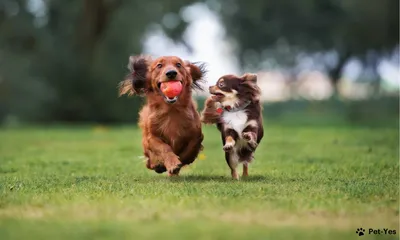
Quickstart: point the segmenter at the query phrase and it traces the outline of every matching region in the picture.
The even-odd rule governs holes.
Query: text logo
[[[372,234],[375,235],[395,235],[397,234],[396,230],[392,229],[384,228],[380,229],[376,229],[370,228],[369,227],[368,232],[363,228],[357,228],[356,233],[359,236],[363,236],[367,233],[370,235]]]

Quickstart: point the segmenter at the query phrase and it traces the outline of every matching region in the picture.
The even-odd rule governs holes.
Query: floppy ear
[[[118,93],[119,97],[126,94],[129,96],[131,96],[135,94],[135,92],[132,85],[132,81],[131,79],[127,79],[123,81],[121,81],[118,85]]]
[[[185,61],[185,66],[187,71],[188,71],[191,76],[193,81],[192,86],[193,90],[194,89],[204,90],[200,83],[202,82],[205,83],[205,76],[207,72],[205,63],[195,62],[197,63],[192,63],[188,61]]]
[[[129,96],[137,94],[138,95],[142,95],[146,93],[146,92],[150,90],[150,84],[148,84],[148,67],[150,66],[152,59],[148,56],[140,55],[138,56],[130,56],[129,59],[128,68],[130,72],[126,77],[125,80],[119,83],[119,96],[126,94]]]

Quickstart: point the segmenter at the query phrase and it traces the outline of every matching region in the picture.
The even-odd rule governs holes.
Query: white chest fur
[[[246,113],[245,110],[241,110],[239,111],[231,112],[225,111],[222,116],[222,118],[227,128],[230,128],[234,130],[238,133],[239,136],[241,136],[242,132],[244,129],[246,125],[248,118]]]

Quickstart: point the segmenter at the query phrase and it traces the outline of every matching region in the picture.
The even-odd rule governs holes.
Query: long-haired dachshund
[[[192,63],[183,60],[175,56],[165,56],[154,59],[148,56],[130,56],[128,67],[130,72],[126,79],[119,84],[119,92],[120,96],[126,94],[144,96],[147,100],[139,114],[139,126],[142,131],[142,143],[144,154],[146,158],[146,167],[159,173],[168,172],[168,176],[178,175],[181,168],[186,165],[191,164],[197,157],[202,148],[203,135],[201,127],[200,115],[197,111],[197,106],[192,98],[192,89],[202,89],[200,82],[204,81],[205,69],[205,65]],[[164,94],[161,90],[161,85],[169,81],[179,81],[183,89],[178,96],[171,97]]]
[[[254,159],[254,153],[264,134],[263,126],[262,109],[260,102],[260,97],[261,91],[257,84],[257,75],[248,73],[242,76],[228,75],[223,76],[217,81],[216,85],[209,88],[209,91],[212,96],[206,100],[201,119],[205,124],[216,124],[218,129],[221,133],[223,148],[225,152],[225,158],[227,163],[231,170],[232,179],[240,179],[236,169],[241,162],[243,165],[243,176],[248,176],[248,164]]]

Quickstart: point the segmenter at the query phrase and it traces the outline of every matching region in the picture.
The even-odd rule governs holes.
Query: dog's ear
[[[150,90],[150,84],[148,84],[148,69],[150,65],[152,60],[150,56],[141,55],[137,56],[129,56],[128,68],[130,72],[126,77],[125,80],[119,83],[119,96],[126,94],[129,96],[137,94],[138,95],[146,94],[145,93]]]
[[[197,63],[192,63],[188,61],[185,61],[185,65],[186,69],[189,73],[191,76],[193,81],[192,88],[195,89],[204,90],[202,85],[200,84],[206,82],[205,80],[205,76],[207,72],[205,63],[195,62]]]
[[[257,75],[252,73],[245,73],[241,78],[245,81],[251,82],[253,83],[257,83]]]
[[[129,96],[131,96],[135,94],[135,92],[132,85],[132,81],[131,79],[127,79],[122,81],[118,84],[118,93],[119,97],[126,94]]]
[[[240,82],[240,86],[241,90],[238,92],[245,93],[246,96],[250,97],[249,101],[250,100],[255,102],[260,100],[261,91],[257,83],[257,75],[252,73],[246,73],[241,77],[242,81]]]

